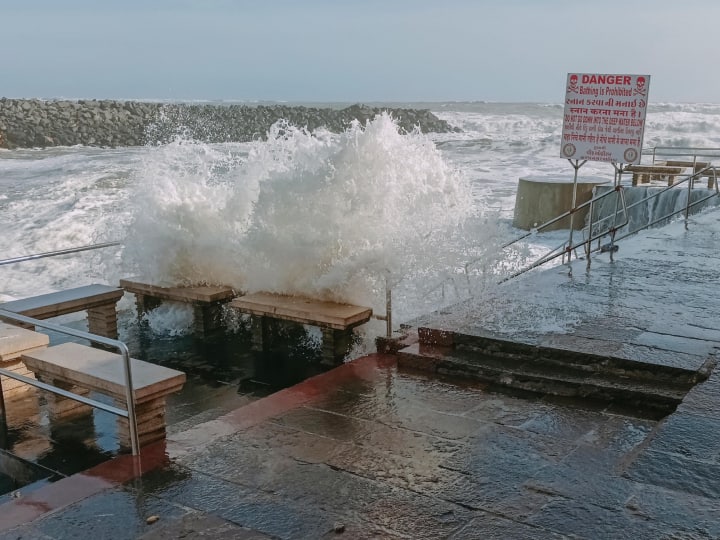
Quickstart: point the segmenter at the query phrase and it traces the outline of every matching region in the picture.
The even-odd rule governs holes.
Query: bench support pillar
[[[334,366],[342,364],[352,345],[352,329],[341,330],[322,328],[322,364],[330,366]]]
[[[196,334],[203,335],[209,334],[221,328],[222,324],[222,308],[220,304],[207,305],[209,306],[197,305],[193,305],[193,314],[194,316],[193,329]]]
[[[88,327],[90,333],[99,335],[114,339],[118,337],[116,304],[115,303],[87,309]]]
[[[166,432],[165,419],[166,401],[164,396],[141,403],[136,403],[135,408],[138,438],[140,446],[142,447],[165,438]],[[119,417],[117,422],[118,428],[118,436],[120,447],[124,450],[131,449],[131,445],[128,422],[126,418]],[[115,399],[115,403],[118,408],[125,408],[126,404],[124,400]]]
[[[141,316],[150,311],[156,308],[161,304],[161,300],[158,298],[146,295],[135,293],[135,297],[136,305],[138,316]]]
[[[92,417],[92,407],[69,398],[53,393],[48,393],[46,399],[48,406],[48,411],[51,424],[55,422],[75,421],[87,417]],[[89,390],[60,379],[53,379],[48,381],[45,377],[38,377],[41,381],[52,385],[56,387],[85,397],[89,397]]]
[[[251,337],[252,349],[258,351],[263,351],[269,338],[268,333],[268,326],[269,322],[267,318],[263,316],[251,316]]]
[[[321,328],[322,333],[321,354],[321,363],[326,366],[336,366],[342,364],[352,345],[353,337],[352,329],[342,330],[327,328]],[[269,349],[272,336],[271,329],[271,325],[274,320],[264,316],[251,316],[251,336],[252,350],[259,351],[265,351]],[[277,322],[284,322],[287,324],[300,324],[289,321],[283,321],[277,320]]]
[[[30,390],[35,389],[32,386],[16,379],[0,376],[0,392],[7,398],[11,398],[18,395],[23,395]],[[0,362],[0,367],[7,370],[29,378],[35,378],[34,373],[27,368],[22,360],[17,358],[7,361]]]

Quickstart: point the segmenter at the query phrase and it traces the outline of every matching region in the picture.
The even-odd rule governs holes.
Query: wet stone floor
[[[720,416],[717,412],[720,378],[715,374],[692,390],[674,413],[661,420],[634,417],[606,405],[567,401],[540,395],[509,395],[480,384],[433,378],[418,372],[398,370],[394,357],[376,355],[361,358],[213,419],[171,431],[167,443],[143,451],[143,475],[128,479],[119,475],[120,464],[102,467],[52,484],[64,490],[63,498],[39,491],[0,506],[0,539],[121,538],[167,539],[172,538],[402,538],[507,539],[565,538],[702,539],[720,537]]]
[[[166,416],[168,433],[180,432],[262,398],[325,370],[320,364],[320,350],[309,345],[301,329],[294,329],[293,335],[278,336],[275,350],[262,353],[251,350],[250,329],[241,326],[206,337],[187,335],[173,336],[155,335],[147,325],[135,322],[133,313],[123,312],[121,316],[121,339],[129,346],[132,357],[183,371],[188,377],[181,391],[167,397]],[[47,404],[50,394],[33,388],[24,394],[6,399],[7,412],[5,429],[0,429],[0,503],[14,492],[26,493],[41,488],[49,482],[77,473],[116,457],[120,453],[116,416],[96,409],[85,418],[59,422],[51,420]],[[69,337],[49,332],[52,346],[68,341]],[[66,322],[69,327],[87,331],[85,319]],[[89,397],[113,405],[112,399],[93,391]]]

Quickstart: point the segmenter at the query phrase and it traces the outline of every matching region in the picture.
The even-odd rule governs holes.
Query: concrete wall
[[[515,205],[513,225],[518,228],[528,230],[539,226],[568,211],[572,208],[573,191],[573,178],[529,177],[519,179]],[[606,178],[590,178],[578,179],[576,201],[576,207],[592,199],[593,187],[609,182]],[[584,208],[576,213],[573,219],[573,229],[580,229],[584,226],[589,208]],[[569,216],[543,229],[545,231],[570,228],[570,218]]]
[[[53,101],[0,98],[0,148],[63,146],[80,145],[109,147],[153,144],[170,140],[180,133],[192,139],[208,142],[242,142],[264,138],[270,126],[278,120],[285,119],[294,125],[312,130],[322,126],[334,132],[341,132],[354,118],[364,122],[383,110],[390,111],[401,127],[408,131],[418,124],[423,132],[448,132],[454,129],[427,110],[403,109],[384,109],[355,105],[342,109],[274,105],[268,106],[170,104],[106,100]]]

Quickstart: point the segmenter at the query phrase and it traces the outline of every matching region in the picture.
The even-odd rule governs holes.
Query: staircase
[[[624,358],[528,344],[489,337],[473,336],[421,327],[418,331],[418,342],[401,349],[397,354],[399,366],[421,369],[439,374],[464,377],[487,382],[495,387],[527,391],[540,394],[578,398],[620,406],[624,412],[646,417],[660,418],[672,412],[692,386],[707,377],[712,366],[710,360],[699,370],[653,364]]]

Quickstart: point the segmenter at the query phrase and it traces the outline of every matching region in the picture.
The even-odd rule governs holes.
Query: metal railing
[[[2,309],[0,303],[0,318],[10,320],[47,329],[59,333],[87,340],[91,342],[117,349],[122,357],[125,382],[125,393],[127,409],[118,408],[22,375],[15,372],[0,368],[0,375],[5,376],[76,401],[127,419],[132,453],[135,456],[139,454],[139,444],[132,377],[130,356],[128,348],[122,341],[112,339],[41,320],[39,320]],[[0,420],[5,421],[5,408],[1,383],[0,386]]]
[[[0,260],[0,266],[21,262],[57,256],[110,247],[122,245],[122,242],[116,241],[108,242],[64,249],[41,253],[16,257]]]
[[[684,176],[664,189],[655,191],[645,198],[631,204],[627,203],[624,188],[619,183],[605,193],[595,196],[590,200],[549,220],[528,232],[501,245],[499,249],[506,249],[588,207],[589,223],[583,230],[583,240],[571,245],[567,241],[551,249],[529,265],[499,280],[498,284],[504,283],[559,257],[570,259],[573,253],[577,254],[578,248],[583,248],[589,267],[592,253],[608,251],[612,254],[616,242],[654,226],[681,213],[685,214],[686,228],[690,209],[720,195],[718,184],[720,177],[720,169],[704,163],[702,168],[693,167],[694,172]],[[685,183],[688,187],[687,202],[683,208],[658,217],[638,228],[618,235],[622,229],[630,224],[630,210],[655,198],[672,189],[679,189]],[[691,197],[692,188],[699,178],[709,178],[714,192],[693,201]],[[595,217],[596,207],[602,200],[616,194],[617,198],[615,211],[604,217]],[[469,283],[471,267],[480,262],[483,258],[470,259],[464,266],[462,272],[467,282],[468,292],[472,289]],[[450,281],[455,279],[454,275],[445,279],[428,290],[428,295],[442,288],[444,294],[445,288]],[[720,157],[720,149],[705,149],[705,153],[697,151],[694,157]],[[609,243],[601,245],[601,239],[610,237]],[[672,154],[676,156],[687,156],[687,154]],[[609,226],[604,226],[604,222],[610,222]],[[597,247],[591,246],[597,240]],[[693,165],[699,162],[694,158]],[[703,149],[689,149],[695,151]]]
[[[690,158],[691,161],[696,162],[698,158],[704,159],[711,158],[720,159],[720,148],[685,147],[676,147],[659,146],[643,150],[643,155],[648,155],[652,156],[652,163],[654,164],[661,158]]]
[[[503,244],[500,248],[505,249],[554,224],[571,216],[587,207],[590,218],[589,235],[581,241],[577,243],[564,242],[547,253],[531,264],[501,279],[498,283],[503,283],[545,264],[559,257],[568,257],[568,260],[579,247],[584,247],[587,257],[593,251],[590,246],[594,240],[599,240],[608,235],[614,235],[616,231],[627,225],[629,221],[628,209],[623,186],[617,185],[610,191],[594,197],[582,204],[542,224],[536,229]],[[616,197],[615,213],[604,220],[612,217],[613,221],[612,225],[607,229],[593,233],[593,229],[597,228],[597,223],[592,223],[595,206],[601,201],[612,196]],[[478,261],[474,260],[465,265],[466,275],[469,267]],[[619,223],[617,215],[621,214],[625,217]],[[618,204],[623,208],[620,213]]]
[[[666,214],[649,222],[641,227],[625,233],[615,240],[620,240],[661,223],[681,213],[684,213],[685,221],[685,228],[687,229],[689,214],[690,209],[708,200],[720,195],[717,179],[720,175],[720,169],[713,166],[707,166],[691,174],[685,175],[671,185],[666,187],[651,194],[643,199],[628,206],[629,209],[642,204],[646,204],[648,200],[658,197],[664,193],[687,183],[688,193],[687,200],[684,208]],[[713,187],[708,189],[715,191],[711,194],[692,201],[691,194],[695,181],[700,178],[713,178]]]

